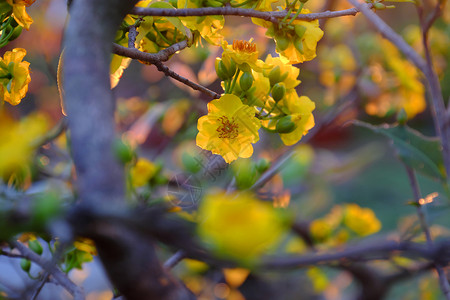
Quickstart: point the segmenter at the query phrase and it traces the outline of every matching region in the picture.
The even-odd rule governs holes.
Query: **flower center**
[[[240,40],[234,40],[233,43],[233,47],[232,45],[233,50],[238,51],[250,53],[256,52],[256,44],[251,42]]]
[[[230,123],[230,121],[227,117],[223,116],[218,119],[221,123],[221,124],[216,130],[219,134],[219,138],[229,138],[233,139],[237,137],[238,135],[238,130],[239,126],[235,122],[233,117]]]

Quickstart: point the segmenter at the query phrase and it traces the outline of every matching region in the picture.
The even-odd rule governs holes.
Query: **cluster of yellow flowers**
[[[32,160],[33,155],[37,146],[36,143],[37,139],[46,132],[48,126],[46,118],[42,115],[31,115],[24,118],[19,122],[15,121],[12,117],[7,114],[5,110],[0,110],[0,179],[7,181],[25,171],[26,171]]]
[[[365,236],[373,234],[377,232],[381,229],[381,223],[371,209],[367,208],[362,208],[356,204],[347,204],[343,205],[336,205],[325,217],[314,220],[310,225],[310,231],[312,236],[317,242],[338,245],[344,243],[353,235],[360,236]]]
[[[217,58],[215,64],[217,76],[224,81],[221,82],[225,92],[220,99],[211,101],[208,105],[208,115],[201,117],[198,122],[198,133],[196,141],[198,146],[222,156],[228,164],[240,157],[247,158],[253,154],[252,144],[259,140],[258,130],[262,127],[269,131],[278,133],[281,139],[285,145],[292,145],[298,142],[314,125],[314,119],[312,112],[316,106],[307,96],[299,96],[295,88],[301,83],[297,78],[299,74],[299,69],[283,56],[273,57],[269,54],[265,61],[259,60],[257,46],[250,41],[235,41],[230,45],[224,40],[222,59]]]
[[[251,194],[247,193],[240,193],[226,194],[223,192],[217,192],[208,195],[204,198],[198,212],[198,233],[200,238],[205,242],[206,246],[213,250],[219,255],[240,260],[244,262],[250,263],[259,256],[271,249],[277,243],[288,228],[280,214],[270,203],[266,203],[259,200]]]
[[[26,54],[26,50],[21,48],[16,48],[11,51],[7,51],[1,59],[0,57],[0,96],[2,100],[14,105],[19,104],[26,94],[28,90],[28,85],[31,80],[29,72],[29,63],[25,61],[22,61]]]

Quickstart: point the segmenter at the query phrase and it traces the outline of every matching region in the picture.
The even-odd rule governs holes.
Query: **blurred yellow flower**
[[[343,222],[348,228],[360,236],[364,236],[372,234],[378,232],[381,228],[381,223],[378,219],[375,214],[371,209],[367,208],[362,208],[356,204],[348,204],[345,206],[345,210]]]
[[[26,94],[28,90],[28,84],[31,80],[29,69],[29,63],[22,60],[26,54],[26,50],[21,48],[16,48],[11,51],[6,51],[2,59],[0,57],[0,99],[10,103],[11,105],[15,105],[19,104]]]
[[[47,119],[42,115],[36,114],[30,115],[24,118],[19,122],[16,121],[9,116],[5,110],[0,111],[0,178],[7,180],[12,175],[17,172],[21,172],[28,167],[32,160],[36,145],[34,145],[35,141],[43,134],[44,134],[47,128]]]
[[[136,164],[136,165],[131,168],[130,173],[132,185],[135,188],[141,187],[147,184],[152,177],[157,173],[158,169],[158,167],[150,161],[144,158],[139,158]]]
[[[312,112],[315,108],[315,104],[306,96],[298,96],[296,90],[292,89],[287,91],[283,101],[283,106],[287,109],[287,113],[291,116],[291,121],[295,124],[295,128],[292,132],[286,133],[280,133],[280,137],[284,144],[288,146],[292,145],[296,143],[315,125],[314,118]]]
[[[19,25],[23,27],[27,30],[29,30],[30,25],[33,23],[33,19],[27,14],[25,6],[26,7],[28,7],[32,5],[35,1],[36,0],[6,0],[6,1],[13,9],[13,13],[11,14],[15,17],[14,18]]]
[[[202,240],[220,255],[226,256],[245,261],[252,261],[265,252],[278,242],[281,236],[286,229],[283,221],[279,216],[275,209],[268,202],[262,202],[249,193],[242,193],[226,194],[222,192],[208,195],[207,195],[200,204],[198,215],[199,219],[198,226],[198,233]]]
[[[228,164],[240,157],[247,158],[253,154],[253,150],[252,143],[256,143],[259,139],[258,131],[261,125],[259,120],[255,117],[256,109],[243,104],[239,97],[229,94],[225,94],[220,99],[211,101],[208,105],[208,115],[201,117],[198,121],[198,128],[199,132],[196,138],[196,145],[204,149],[212,151],[212,153],[221,155]]]

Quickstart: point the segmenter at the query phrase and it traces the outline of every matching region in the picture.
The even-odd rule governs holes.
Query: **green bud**
[[[196,157],[195,154],[193,155],[187,152],[183,152],[181,156],[181,161],[184,168],[186,170],[189,172],[194,174],[200,171],[202,167],[201,161],[200,158]]]
[[[373,3],[374,8],[379,10],[383,10],[387,8],[386,7],[383,3],[379,3],[379,2],[377,3]]]
[[[285,96],[286,90],[284,83],[280,82],[278,83],[276,83],[272,88],[272,98],[277,102],[281,100]]]
[[[0,15],[4,15],[9,14],[12,12],[12,8],[14,8],[5,1],[0,1]],[[6,23],[6,20],[5,21]]]
[[[228,57],[224,57],[223,56],[222,61],[224,64],[228,77],[228,78],[232,78],[235,75],[237,68],[236,64],[233,59],[232,59]]]
[[[223,3],[219,1],[213,0],[207,0],[206,3],[208,7],[222,7],[223,5]]]
[[[251,73],[252,72],[244,72],[240,78],[239,82],[240,86],[243,91],[246,91],[250,89],[253,83],[254,79]]]
[[[226,68],[221,59],[217,58],[216,59],[215,64],[215,68],[217,76],[222,80],[226,80],[229,79],[228,76]]]
[[[295,31],[297,38],[302,38],[305,33],[307,29],[305,26],[297,24],[294,29],[295,29]]]
[[[259,160],[256,165],[256,168],[259,173],[262,173],[269,169],[271,164],[267,159],[262,158],[262,159]]]
[[[125,164],[132,161],[132,160],[135,156],[135,152],[134,151],[128,143],[125,143],[122,139],[118,139],[113,143],[113,148],[115,156],[119,159],[119,161]]]
[[[294,122],[292,122],[290,114],[278,120],[277,124],[276,125],[276,131],[279,133],[289,133],[295,130],[296,126]]]
[[[23,28],[20,26],[16,26],[18,27],[15,27],[13,32],[9,39],[9,41],[13,41],[14,40],[18,37],[19,37],[21,33]]]
[[[25,272],[29,272],[29,271],[31,267],[31,261],[27,259],[23,258],[20,261],[20,266]]]
[[[249,188],[256,182],[257,176],[257,172],[255,164],[249,159],[240,159],[232,164],[232,167],[238,189],[242,189],[241,190]]]
[[[397,116],[397,120],[400,125],[405,125],[407,121],[407,114],[405,110],[403,109],[405,108],[400,108],[402,109],[398,112]]]
[[[294,41],[294,47],[302,54],[304,54],[303,45],[302,39],[300,38],[296,38]]]
[[[38,240],[31,240],[27,242],[30,249],[39,255],[41,255],[43,253],[43,249],[42,246]]]
[[[268,76],[268,77],[270,81],[270,85],[272,86],[279,82],[280,82],[281,70],[279,66],[275,66],[270,72]]]
[[[290,43],[290,39],[288,37],[284,36],[277,36],[279,37],[275,37],[277,48],[279,51],[283,51],[287,49],[288,48]]]

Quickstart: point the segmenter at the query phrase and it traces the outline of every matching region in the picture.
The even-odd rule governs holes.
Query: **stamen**
[[[240,40],[234,40],[233,43],[233,50],[250,53],[256,52],[256,44],[251,42]]]
[[[233,117],[230,123],[230,120],[225,116],[219,117],[219,121],[223,124],[216,129],[216,130],[219,134],[219,138],[229,138],[233,139],[237,137],[238,135],[238,130],[239,126],[235,122],[234,118]]]

